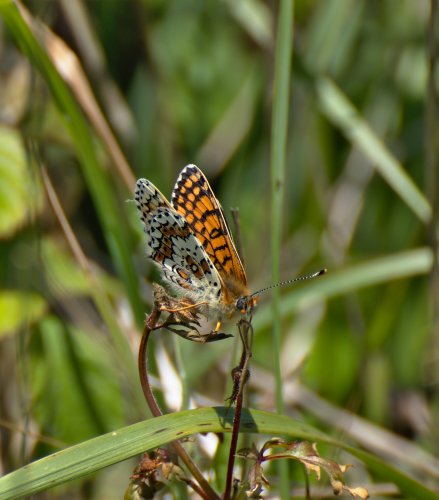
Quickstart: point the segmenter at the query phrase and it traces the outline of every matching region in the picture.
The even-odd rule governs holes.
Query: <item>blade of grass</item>
[[[272,229],[271,236],[272,258],[272,280],[275,284],[280,281],[280,254],[282,230],[282,211],[284,192],[287,130],[288,124],[289,92],[291,56],[292,18],[292,3],[288,1],[281,1],[278,17],[278,29],[276,47],[273,99],[271,146],[271,221]],[[280,298],[279,291],[275,288],[272,295],[273,317],[274,363],[276,374],[276,401],[277,409],[281,414],[283,410],[279,357],[281,329],[279,313],[279,306]]]
[[[307,46],[305,56],[305,65],[315,73],[338,75],[346,62],[347,57],[355,41],[362,22],[365,3],[354,0],[329,0],[317,4],[310,21],[307,36]]]
[[[95,438],[53,454],[0,478],[0,499],[10,500],[34,494],[75,479],[79,478],[148,450],[163,446],[177,439],[181,439],[200,432],[230,432],[233,412],[230,408],[217,407],[185,411],[171,414],[138,423]],[[362,460],[370,470],[396,484],[408,498],[439,499],[437,494],[412,478],[406,473],[376,457],[355,447],[347,445],[305,424],[284,416],[256,410],[243,410],[240,429],[245,432],[273,435],[283,435],[298,439],[305,439],[312,442],[318,441],[342,448]]]
[[[439,211],[439,203],[437,189],[438,172],[437,138],[438,127],[437,122],[437,106],[438,100],[436,83],[438,50],[437,45],[437,22],[438,0],[430,0],[430,12],[428,28],[428,76],[426,102],[426,111],[425,166],[426,190],[432,209],[432,217],[428,229],[429,241],[434,257],[430,278],[431,300],[430,298],[431,316],[431,348],[430,352],[439,353],[439,273],[438,250],[439,246],[437,232],[437,227]],[[437,379],[439,375],[439,362],[427,361],[431,366],[428,376]],[[437,432],[432,431],[431,436],[437,441]],[[439,396],[436,395],[436,404],[439,400]],[[439,411],[436,409],[436,416],[439,417]]]
[[[46,52],[36,38],[22,16],[16,4],[10,0],[0,0],[0,13],[11,34],[15,38],[16,42],[32,64],[37,68],[49,87],[55,102],[60,112],[65,118],[65,124],[70,133],[75,145],[75,149],[100,220],[109,250],[118,271],[124,282],[134,314],[139,325],[143,322],[143,308],[138,295],[138,280],[132,264],[126,231],[127,224],[123,219],[106,175],[103,171],[98,161],[89,128],[78,106],[66,85],[54,67]]]
[[[376,135],[366,121],[355,108],[346,96],[331,79],[322,77],[317,82],[317,93],[323,113],[334,123],[339,126],[347,138],[372,162],[374,166],[391,187],[417,216],[422,222],[427,223],[431,218],[431,208],[426,198],[405,171],[401,164]]]
[[[294,4],[293,0],[281,0],[278,13],[275,64],[271,140],[270,162],[271,170],[271,225],[272,279],[274,284],[280,281],[280,261],[282,230],[282,212],[284,197],[284,192],[289,101],[293,31],[293,20]],[[284,410],[280,361],[281,330],[280,303],[280,294],[278,289],[273,290],[272,306],[273,320],[272,324],[274,367],[276,382],[275,394],[277,411],[282,414]],[[282,498],[289,498],[288,477],[288,464],[284,461],[278,461],[279,481],[279,492]]]

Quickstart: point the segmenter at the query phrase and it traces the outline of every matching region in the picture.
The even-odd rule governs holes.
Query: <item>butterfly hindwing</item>
[[[151,182],[142,178],[137,180],[135,191],[135,201],[142,221],[145,225],[145,218],[159,207],[171,207],[168,201],[165,197]]]
[[[160,266],[166,279],[178,287],[194,292],[197,296],[202,296],[208,290],[219,295],[221,288],[221,280],[216,270],[202,246],[195,236],[190,226],[182,215],[178,214],[154,185],[148,181],[141,179],[136,184],[135,199],[144,226],[144,230],[147,236],[147,254],[154,262]]]

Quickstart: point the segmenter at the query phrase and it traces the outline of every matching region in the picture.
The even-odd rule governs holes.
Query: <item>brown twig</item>
[[[143,392],[148,405],[152,413],[156,417],[164,415],[158,405],[149,382],[147,367],[147,345],[151,332],[162,327],[158,322],[161,314],[159,307],[155,304],[154,308],[146,320],[139,349],[138,362],[139,374]],[[189,470],[199,484],[199,489],[194,490],[203,498],[207,500],[219,500],[219,497],[211,487],[197,466],[192,460],[184,448],[179,441],[173,441],[171,445],[179,457]]]
[[[213,497],[208,496],[204,490],[202,489],[198,483],[189,478],[182,478],[180,479],[184,482],[197,493],[200,497],[208,500]],[[219,498],[215,493],[215,499]],[[176,444],[179,442],[176,442],[172,444]]]
[[[156,417],[163,415],[158,405],[150,385],[147,370],[147,346],[150,334],[155,329],[161,314],[161,310],[155,307],[146,320],[139,348],[138,361],[139,376],[142,389],[144,395],[152,414]]]
[[[236,370],[234,370],[233,377],[237,374],[237,378],[233,383],[233,390],[231,398],[231,403],[235,402],[235,410],[233,420],[232,434],[230,446],[224,500],[229,500],[231,497],[234,465],[238,441],[244,394],[244,387],[249,378],[249,373],[248,366],[252,355],[253,339],[253,330],[251,324],[251,317],[248,319],[243,319],[238,323],[238,327],[243,347],[240,362]]]
[[[68,244],[76,260],[87,277],[94,280],[95,278],[92,268],[79,243],[68,221],[48,174],[45,166],[41,164],[41,173],[43,181],[50,204],[57,218],[66,238]],[[38,157],[38,153],[31,144],[31,150],[37,159]]]

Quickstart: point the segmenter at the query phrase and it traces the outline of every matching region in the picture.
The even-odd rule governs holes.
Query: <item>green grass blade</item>
[[[345,136],[368,157],[377,170],[392,188],[419,218],[422,222],[427,223],[431,216],[431,208],[426,198],[405,171],[402,165],[375,134],[369,125],[356,109],[343,92],[337,87],[333,81],[327,78],[321,78],[317,84],[317,91],[322,110],[331,121],[341,128]]]
[[[362,21],[365,4],[356,0],[327,0],[316,5],[308,27],[306,52],[304,53],[306,66],[315,74],[325,74],[338,75],[343,67],[358,33]]]
[[[293,31],[293,20],[294,4],[293,0],[281,0],[278,13],[273,100],[270,162],[271,166],[271,225],[272,279],[274,284],[280,281],[280,259],[282,235],[282,212],[284,197],[285,171],[286,165],[286,149],[288,125],[289,99],[291,72],[291,66]],[[272,324],[273,336],[273,363],[276,381],[275,394],[277,411],[282,414],[284,410],[280,361],[281,329],[281,318],[279,313],[280,303],[280,294],[276,288],[273,292],[272,305],[273,320]],[[282,461],[278,463],[279,477],[279,491],[282,498],[288,498],[288,471],[286,462]]]
[[[10,500],[33,494],[81,477],[151,449],[164,445],[178,438],[183,438],[201,432],[230,432],[233,414],[229,408],[218,407],[185,411],[156,418],[132,425],[76,445],[39,460],[7,475],[0,479],[0,499]],[[437,499],[438,495],[422,485],[403,472],[368,453],[347,445],[305,424],[284,416],[256,410],[244,410],[241,421],[241,431],[275,436],[284,435],[290,438],[324,442],[344,449],[361,459],[371,470],[385,476],[387,481],[393,481],[407,495],[412,498]]]
[[[272,213],[271,223],[272,227],[271,239],[272,257],[272,279],[274,283],[280,281],[280,269],[279,265],[282,231],[282,211],[285,177],[286,145],[288,122],[289,96],[290,73],[292,42],[293,3],[287,0],[280,3],[278,22],[278,30],[275,61],[275,70],[272,124],[271,149],[271,179]],[[276,398],[278,411],[282,412],[283,408],[279,362],[280,330],[280,319],[278,314],[279,306],[279,294],[274,289],[273,298],[273,314],[274,364],[277,368],[276,372],[277,388]]]

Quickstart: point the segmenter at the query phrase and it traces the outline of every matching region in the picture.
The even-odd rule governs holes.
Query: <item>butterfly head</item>
[[[250,314],[254,308],[257,304],[257,297],[256,297],[252,295],[246,295],[248,296],[243,296],[238,298],[236,302],[236,309],[242,313],[243,315],[248,314]]]

